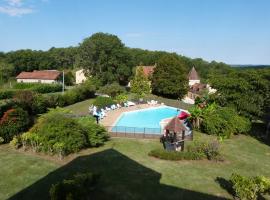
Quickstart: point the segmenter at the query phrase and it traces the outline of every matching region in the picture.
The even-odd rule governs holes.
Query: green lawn
[[[232,199],[232,196],[224,189],[220,185],[217,180],[221,183],[226,182],[232,173],[235,172],[245,175],[262,175],[270,177],[270,147],[262,143],[251,137],[242,135],[226,141],[222,144],[222,151],[226,161],[222,163],[206,161],[179,161],[175,162],[156,159],[148,156],[148,152],[155,148],[161,148],[161,144],[156,140],[141,140],[120,138],[109,141],[105,146],[98,148],[84,150],[77,154],[69,157],[62,161],[54,161],[45,157],[23,153],[10,149],[8,145],[0,145],[0,199],[5,199],[9,197],[12,199],[47,199],[50,185],[63,178],[70,177],[73,173],[90,171],[101,173],[101,185],[102,191],[97,195],[98,199],[179,199]],[[200,140],[207,140],[212,139],[212,137],[198,133],[194,136]]]
[[[65,108],[70,110],[75,114],[81,115],[85,115],[89,114],[89,107],[92,103],[93,105],[94,98],[90,99],[76,103],[66,107]]]

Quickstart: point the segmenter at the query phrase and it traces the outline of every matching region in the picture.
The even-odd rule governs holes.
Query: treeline
[[[15,76],[22,71],[28,71],[50,69],[56,69],[60,70],[65,69],[84,68],[90,74],[99,77],[104,84],[115,82],[119,82],[122,86],[126,84],[134,73],[134,67],[140,65],[154,65],[163,56],[172,54],[164,51],[152,51],[135,48],[126,47],[118,37],[114,35],[102,33],[97,33],[85,39],[77,47],[57,48],[52,48],[47,51],[39,51],[27,49],[25,50],[12,51],[7,53],[0,53],[0,82],[6,81],[11,77]],[[219,63],[214,61],[210,63],[201,59],[192,59],[184,56],[178,55],[183,68],[187,71],[193,66],[195,66],[202,79],[207,79],[209,74],[213,71],[218,71],[223,72],[229,70],[230,66],[223,63]]]

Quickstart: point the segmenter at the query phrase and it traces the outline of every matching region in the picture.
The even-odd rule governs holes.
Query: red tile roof
[[[188,79],[191,80],[200,80],[199,76],[197,72],[193,66],[190,72],[189,71]]]
[[[43,70],[41,71],[26,72],[22,72],[15,78],[18,79],[33,79],[50,80],[56,80],[60,75],[62,73],[56,70]]]
[[[142,67],[143,69],[143,71],[146,77],[147,76],[148,77],[152,75],[156,66],[139,66],[137,67]]]
[[[165,127],[164,129],[167,130],[172,131],[176,133],[182,133],[180,132],[184,131],[188,129],[183,125],[183,122],[177,117],[173,117],[175,118],[171,119],[170,123],[169,121],[168,123]]]

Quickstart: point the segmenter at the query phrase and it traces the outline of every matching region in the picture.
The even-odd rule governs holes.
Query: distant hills
[[[270,67],[270,65],[257,65],[248,64],[244,65],[230,65],[231,67],[238,68],[266,68]]]

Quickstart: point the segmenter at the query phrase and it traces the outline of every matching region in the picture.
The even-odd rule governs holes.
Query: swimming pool
[[[160,106],[162,107],[151,108],[134,111],[126,112],[122,113],[114,125],[111,131],[113,132],[142,133],[160,134],[161,130],[160,121],[164,119],[174,117],[180,113],[181,111],[178,109],[173,107],[165,106]]]

